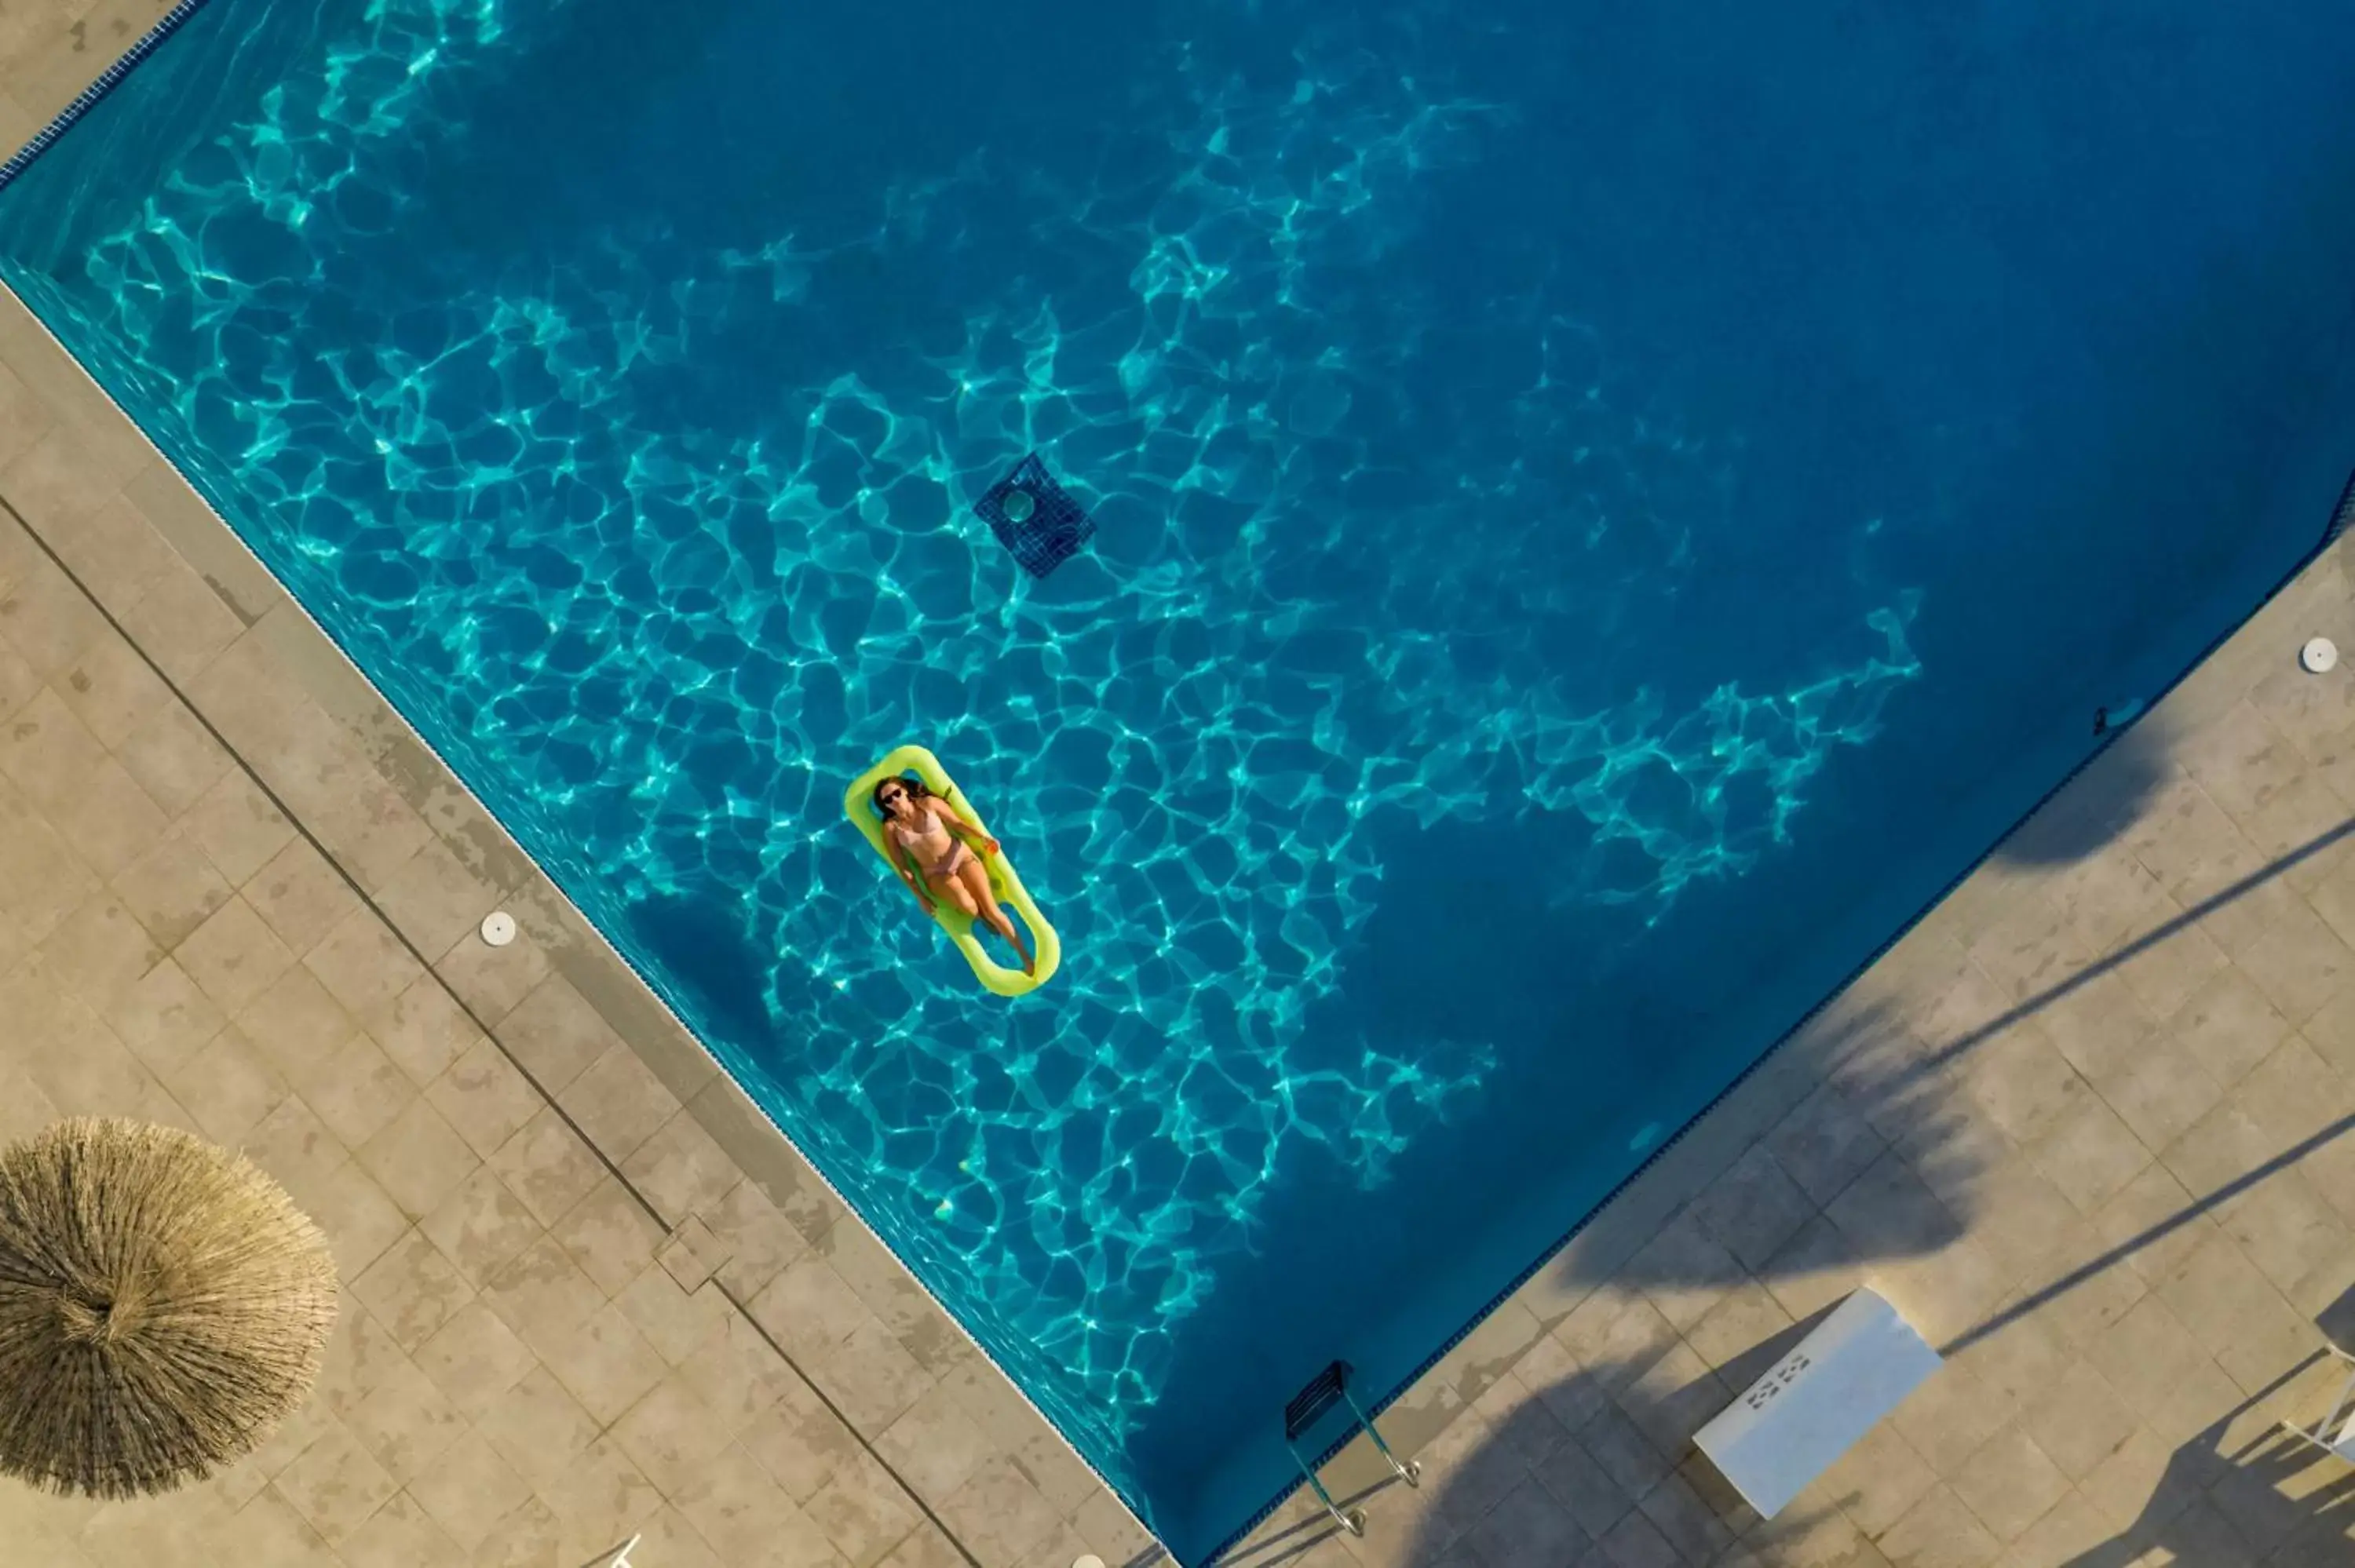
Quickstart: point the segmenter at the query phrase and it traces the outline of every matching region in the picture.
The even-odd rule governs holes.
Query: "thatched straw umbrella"
[[[173,1128],[118,1119],[71,1118],[0,1153],[0,1471],[48,1489],[116,1499],[161,1491],[208,1474],[250,1449],[304,1401],[316,1377],[336,1307],[336,1272],[322,1234],[276,1182],[245,1159]]]

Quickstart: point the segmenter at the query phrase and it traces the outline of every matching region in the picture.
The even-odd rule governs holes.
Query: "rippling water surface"
[[[1713,0],[1638,7],[1233,0],[1188,5],[626,6],[614,0],[217,0],[0,198],[0,269],[1071,1438],[1190,1562],[1285,1482],[1276,1413],[1334,1355],[1391,1387],[2086,754],[2094,706],[2155,692],[2296,561],[2324,523],[2355,142],[2330,88],[2355,61],[2350,25],[2318,4],[2229,22],[2183,0],[2122,8],[2000,0],[1934,18],[1774,15]],[[904,740],[932,746],[984,808],[1066,940],[1063,973],[1030,999],[988,998],[839,817],[842,781]],[[1097,511],[1094,546],[1043,584],[1021,580],[968,503],[1033,448]]]

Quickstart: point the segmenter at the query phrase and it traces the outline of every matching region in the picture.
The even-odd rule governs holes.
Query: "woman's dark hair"
[[[881,800],[882,792],[889,786],[895,784],[902,786],[911,800],[922,800],[932,793],[920,779],[894,775],[879,779],[871,792],[871,803],[878,815],[888,819],[890,815]]]

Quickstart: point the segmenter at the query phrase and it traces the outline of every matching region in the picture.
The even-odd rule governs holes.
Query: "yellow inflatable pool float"
[[[1004,852],[982,857],[996,902],[1028,927],[1036,957],[1035,976],[999,964],[985,950],[975,928],[977,922],[949,900],[934,899],[933,917],[966,959],[983,987],[996,994],[1010,997],[1027,993],[1050,980],[1060,963],[1060,938],[1037,907]],[[912,775],[976,832],[988,834],[982,818],[927,747],[910,745],[893,750],[852,782],[844,793],[845,814],[896,875],[898,867],[871,800],[874,789],[884,777]]]

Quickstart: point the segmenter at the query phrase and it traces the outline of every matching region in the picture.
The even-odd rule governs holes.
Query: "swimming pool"
[[[1196,1562],[1290,1479],[1276,1419],[1299,1383],[1337,1355],[1394,1387],[2089,752],[2095,707],[2154,694],[2312,547],[2349,465],[2355,130],[2338,111],[2355,23],[2316,3],[2239,17],[2175,0],[2124,10],[1992,0],[1966,16],[1791,16],[1712,0],[1640,9],[1489,3],[707,9],[652,25],[619,0],[216,0],[0,196],[0,269],[886,1238],[1186,1562]],[[986,996],[840,818],[841,784],[903,741],[931,746],[985,808],[1065,939],[1062,974],[1013,1003]],[[1043,583],[1023,581],[968,503],[1033,447],[1095,508],[1093,546]]]

